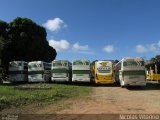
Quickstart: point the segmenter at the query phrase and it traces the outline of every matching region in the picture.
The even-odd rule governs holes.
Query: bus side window
[[[123,62],[123,66],[127,66],[127,62]]]

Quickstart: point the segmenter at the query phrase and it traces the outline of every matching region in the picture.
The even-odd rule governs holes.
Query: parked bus
[[[72,76],[72,67],[71,69],[72,65],[71,62],[70,62],[67,60],[56,60],[52,61],[52,63],[51,72],[52,76],[51,80],[54,81],[66,81],[71,82]]]
[[[9,61],[8,76],[8,80],[11,82],[27,82],[28,80],[28,63],[24,61],[11,61],[10,63]]]
[[[160,61],[156,61],[158,62],[147,62],[146,64],[146,68],[147,80],[156,81],[158,81],[160,84]]]
[[[31,82],[49,82],[51,78],[51,63],[49,63],[41,61],[31,61],[33,62],[29,62],[28,65],[28,81]]]
[[[146,85],[146,81],[145,70],[144,62],[143,58],[138,58],[140,57],[135,58],[127,57],[125,58],[124,58],[115,65],[115,79],[119,84],[120,82],[121,87],[128,86],[144,86]]]
[[[81,59],[79,60],[74,60],[72,63],[72,81],[74,82],[78,81],[76,82],[90,82],[90,61],[89,60],[85,60]]]
[[[94,79],[94,82],[97,83],[107,84],[111,84],[115,83],[114,74],[114,65],[112,61],[106,60],[102,60],[104,61],[94,61],[92,65],[92,70],[93,68],[92,73],[92,79]]]

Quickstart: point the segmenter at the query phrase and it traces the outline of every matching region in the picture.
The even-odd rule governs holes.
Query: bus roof
[[[39,64],[43,63],[47,63],[50,64],[48,62],[40,61],[30,61],[32,62],[28,62],[28,64],[35,63],[39,63]]]
[[[125,60],[140,60],[144,61],[144,59],[140,57],[125,57],[123,58],[117,63],[114,65],[116,66],[120,63]]]
[[[65,60],[54,60],[51,62],[59,62],[60,61],[69,62],[71,61]]]
[[[139,57],[126,57],[122,58],[122,60],[134,59],[141,60],[145,60],[143,58]]]
[[[18,63],[29,63],[25,61],[10,61],[9,63],[15,62]]]
[[[90,62],[90,60],[86,59],[76,59],[71,62],[82,61]]]

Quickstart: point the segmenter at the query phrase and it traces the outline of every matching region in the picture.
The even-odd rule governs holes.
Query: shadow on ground
[[[77,86],[92,87],[120,87],[120,85],[115,83],[116,84],[96,84],[88,82],[70,82],[72,83],[66,82],[51,82],[49,83],[44,83],[46,84],[50,86],[57,84],[68,85]],[[126,87],[121,89],[125,89],[126,88],[126,89],[135,91],[138,90],[136,91],[143,90],[160,90],[160,84],[153,81],[152,83],[151,81],[146,83],[148,84],[145,86],[132,86]],[[40,83],[34,82],[35,83],[20,82],[20,83],[18,82],[16,83],[0,83],[1,86],[15,86],[28,85],[26,86],[37,84],[45,84],[43,83],[45,82]]]
[[[142,87],[138,86],[133,86],[125,87],[129,90],[133,90],[134,91],[138,90],[136,91],[143,90],[160,90],[160,84],[158,83],[153,82],[149,82],[149,84],[148,82],[146,86],[140,86]]]
[[[53,83],[50,84],[61,84],[68,85],[79,86],[83,86],[86,87],[84,86],[91,87],[119,87],[119,85],[117,84],[96,84],[88,82],[74,82],[70,83],[66,82],[57,82]]]

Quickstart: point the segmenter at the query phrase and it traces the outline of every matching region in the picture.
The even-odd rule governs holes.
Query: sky
[[[160,0],[0,0],[0,19],[4,21],[9,22],[13,21],[17,17],[25,17],[31,19],[38,24],[46,28],[47,34],[47,38],[49,45],[55,48],[57,52],[57,56],[56,59],[66,59],[71,61],[75,59],[88,59],[92,61],[95,60],[113,60],[117,59],[119,60],[125,57],[142,57],[145,59],[149,59],[160,53]]]

